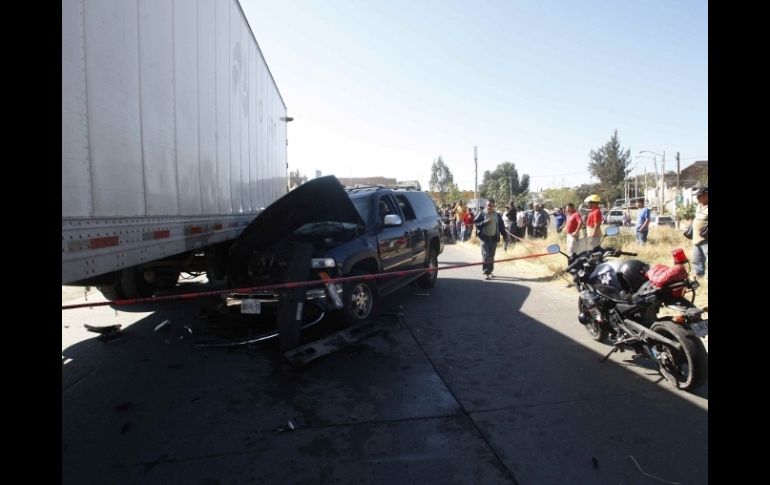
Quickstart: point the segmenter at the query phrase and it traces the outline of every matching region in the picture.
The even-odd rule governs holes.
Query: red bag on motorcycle
[[[686,280],[688,275],[687,271],[683,265],[679,264],[672,266],[667,266],[663,264],[654,264],[647,273],[647,276],[653,286],[660,288],[672,283]]]

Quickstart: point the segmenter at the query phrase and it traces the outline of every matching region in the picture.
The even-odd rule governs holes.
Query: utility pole
[[[512,201],[512,176],[510,176],[508,177],[509,185],[509,201]]]
[[[658,208],[660,210],[663,204],[660,196],[659,181],[659,175],[657,167],[657,157],[653,155],[653,160],[655,172],[655,179],[654,177],[655,185],[655,195]]]
[[[638,173],[635,177],[634,191],[635,197],[636,199],[638,196]]]
[[[677,227],[679,227],[678,211],[677,209],[678,207],[680,194],[679,189],[680,167],[680,154],[678,151],[676,155],[677,165],[676,193],[674,206],[675,210],[675,220],[677,224]]]
[[[478,208],[480,205],[478,198],[478,174],[477,151],[477,146],[474,146],[474,156],[475,172],[474,195],[475,200]]]
[[[661,181],[661,214],[665,214],[665,205],[666,201],[665,196],[665,149],[662,154]]]

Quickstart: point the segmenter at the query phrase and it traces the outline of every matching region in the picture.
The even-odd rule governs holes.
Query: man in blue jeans
[[[637,199],[637,208],[639,209],[637,222],[636,225],[636,237],[639,245],[643,245],[646,243],[647,239],[650,221],[650,216],[649,209],[644,206],[644,199]]]
[[[489,199],[485,212],[480,211],[474,221],[480,243],[483,261],[482,269],[486,280],[493,278],[494,260],[497,245],[505,230],[502,216],[495,211],[495,200]]]
[[[698,204],[693,222],[693,234],[692,238],[693,248],[691,259],[695,273],[696,279],[705,276],[706,270],[706,264],[708,256],[708,186],[695,185],[694,191]]]

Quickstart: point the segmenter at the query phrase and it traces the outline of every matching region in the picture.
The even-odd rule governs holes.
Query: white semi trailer
[[[209,271],[209,278],[223,278],[228,245],[261,210],[286,192],[286,108],[238,0],[62,0],[62,284],[97,286],[109,299],[149,296],[158,288],[175,284],[180,272]]]

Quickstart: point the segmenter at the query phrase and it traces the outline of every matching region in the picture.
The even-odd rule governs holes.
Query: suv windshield
[[[333,231],[355,231],[357,227],[355,224],[344,222],[325,221],[321,222],[313,222],[305,224],[295,231],[295,234],[306,235],[311,235],[321,233],[327,233]]]
[[[362,220],[367,224],[369,223],[370,205],[370,198],[366,197],[355,197],[350,199],[352,200],[354,206],[360,215]]]

